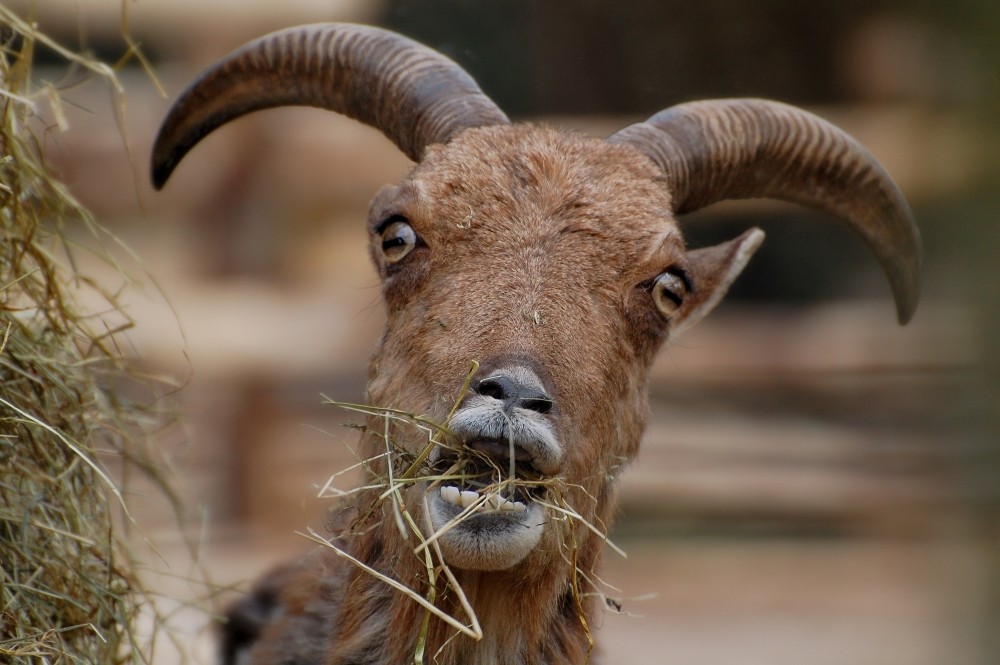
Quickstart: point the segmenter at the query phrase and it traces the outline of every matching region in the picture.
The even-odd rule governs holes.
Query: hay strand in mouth
[[[395,525],[405,541],[415,538],[423,545],[424,535],[406,506],[402,494],[404,489],[417,483],[435,481],[427,462],[436,446],[451,447],[456,436],[447,429],[447,423],[458,408],[469,389],[478,365],[474,361],[445,423],[439,423],[430,418],[408,413],[397,409],[339,402],[324,396],[325,402],[353,412],[381,418],[382,426],[378,436],[382,437],[385,452],[357,463],[330,478],[321,491],[320,496],[357,496],[361,490],[338,490],[333,480],[350,469],[365,468],[376,481],[364,484],[364,490],[381,490],[359,521],[363,523],[376,513],[378,505],[389,499]],[[424,664],[430,617],[435,616],[462,634],[477,641],[484,636],[479,621],[463,589],[446,563],[439,547],[414,549],[414,553],[421,561],[427,576],[427,588],[423,593],[377,571],[309,528],[308,534],[300,534],[332,550],[338,555],[418,603],[425,611],[418,633],[413,662],[418,665]],[[409,455],[392,441],[391,423],[413,426],[427,436],[427,442],[416,455]],[[452,590],[468,620],[466,625],[437,606],[439,571],[444,578],[445,588]],[[384,462],[384,476],[374,473],[375,462]],[[423,512],[427,515],[426,503]]]
[[[513,439],[507,461],[496,460],[479,450],[469,448],[448,428],[469,390],[478,365],[474,363],[444,422],[397,408],[340,402],[324,396],[325,403],[368,416],[366,425],[350,425],[374,440],[377,453],[331,476],[320,491],[320,498],[350,499],[352,509],[360,515],[334,538],[325,538],[313,531],[302,535],[332,550],[341,557],[415,601],[423,610],[417,629],[412,663],[422,665],[426,660],[431,617],[436,617],[457,631],[445,644],[460,635],[480,640],[483,630],[464,589],[443,555],[439,539],[471,517],[501,509],[500,498],[521,496],[543,508],[550,523],[558,530],[559,549],[571,572],[568,580],[590,653],[593,643],[586,609],[592,597],[606,598],[594,575],[579,570],[577,538],[589,530],[623,558],[627,554],[609,539],[605,530],[587,520],[569,497],[592,498],[583,487],[567,484],[563,477],[534,477],[530,467],[517,467]],[[411,587],[372,568],[350,553],[350,538],[370,531],[386,519],[392,520],[424,572],[420,582]],[[480,495],[437,529],[430,522],[429,493],[440,487],[467,484]],[[346,472],[364,469],[366,479],[356,489],[340,489],[335,484]],[[441,609],[438,601],[447,594],[456,599],[466,622]],[[419,526],[414,505],[420,505],[422,522]],[[418,504],[413,504],[415,490],[421,492]],[[444,458],[434,450],[446,451]]]

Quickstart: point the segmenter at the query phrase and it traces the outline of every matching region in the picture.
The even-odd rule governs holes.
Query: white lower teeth
[[[526,506],[523,502],[517,501],[510,502],[512,501],[507,500],[502,509],[514,512],[523,512],[526,510]]]
[[[454,486],[441,486],[440,495],[445,502],[455,505],[461,505],[460,498],[460,493],[458,488]]]
[[[463,508],[467,508],[479,501],[481,496],[478,492],[470,490],[461,491],[457,486],[441,486],[440,491],[440,497],[444,502]],[[512,501],[496,493],[487,494],[486,501],[481,503],[479,509],[506,512],[526,512],[526,504],[520,501]]]

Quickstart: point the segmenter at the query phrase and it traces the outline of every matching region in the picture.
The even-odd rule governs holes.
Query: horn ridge
[[[314,106],[331,110],[378,128],[415,162],[419,160],[427,144],[446,142],[465,128],[510,123],[506,115],[483,93],[470,75],[446,56],[395,33],[375,27],[351,24],[326,23],[303,26],[275,32],[246,44],[204,71],[173,104],[155,141],[152,158],[152,183],[159,190],[185,154],[207,135],[225,123],[253,111],[287,105]]]
[[[919,278],[921,267],[921,240],[911,212],[901,192],[873,155],[853,138],[830,123],[797,107],[762,99],[722,99],[685,103],[663,110],[643,122],[626,127],[609,138],[610,142],[630,144],[649,156],[665,174],[675,214],[689,213],[724,199],[773,198],[808,205],[833,215],[861,235],[876,255],[892,287],[900,323],[910,320],[919,298]]]

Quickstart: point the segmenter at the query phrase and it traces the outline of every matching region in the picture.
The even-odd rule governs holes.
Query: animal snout
[[[527,362],[508,362],[502,364],[489,362],[481,370],[479,377],[472,384],[472,392],[449,422],[449,428],[467,448],[493,459],[523,463],[525,468],[531,467],[545,475],[553,475],[559,472],[563,456],[563,449],[558,436],[557,408],[553,393],[537,371]]]
[[[492,398],[502,403],[504,411],[509,413],[516,407],[543,414],[548,414],[554,406],[554,401],[535,374],[526,368],[516,367],[491,372],[474,385],[474,391],[479,395]]]

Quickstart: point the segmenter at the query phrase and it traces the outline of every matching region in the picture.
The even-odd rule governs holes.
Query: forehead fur
[[[473,212],[499,220],[512,215],[529,215],[584,226],[599,221],[604,232],[613,231],[608,225],[621,225],[635,232],[643,219],[655,219],[661,232],[664,220],[672,220],[669,195],[661,172],[646,156],[630,146],[611,144],[604,140],[532,125],[514,125],[476,128],[465,131],[445,146],[432,145],[413,175],[425,201],[452,201],[473,207]]]

